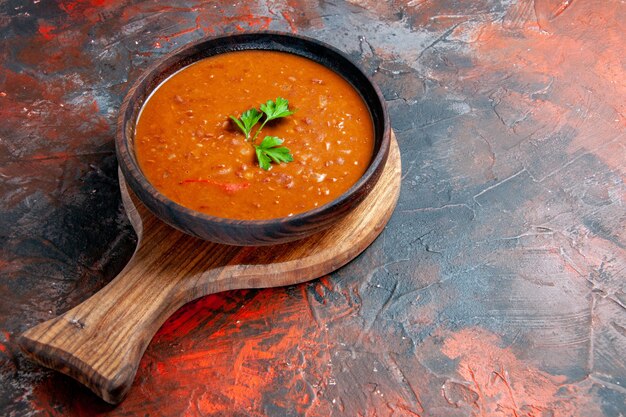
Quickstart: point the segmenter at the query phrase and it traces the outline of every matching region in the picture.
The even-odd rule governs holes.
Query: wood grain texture
[[[26,331],[20,338],[20,346],[30,357],[46,366],[67,374],[84,384],[109,403],[119,403],[130,389],[142,355],[154,334],[165,320],[185,303],[204,295],[233,289],[271,287],[295,284],[327,274],[347,263],[369,246],[382,230],[392,214],[399,196],[401,167],[398,146],[394,136],[388,160],[382,176],[368,197],[350,214],[331,228],[295,243],[258,247],[242,247],[223,245],[201,240],[182,233],[160,221],[147,210],[130,191],[122,179],[120,185],[125,207],[138,236],[138,247],[129,264],[113,281],[89,299],[62,315]]]

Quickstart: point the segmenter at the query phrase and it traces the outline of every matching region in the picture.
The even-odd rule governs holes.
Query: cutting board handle
[[[83,383],[109,403],[117,403],[123,399],[133,382],[141,357],[153,336],[165,320],[185,302],[184,297],[172,291],[173,285],[164,285],[164,280],[158,280],[158,274],[149,272],[155,269],[162,270],[164,264],[154,265],[162,257],[149,255],[142,245],[138,250],[131,261],[117,277],[95,295],[62,315],[26,331],[21,337],[19,342],[24,352],[34,359],[53,369],[63,372]],[[155,296],[160,299],[155,303]]]
[[[247,282],[223,279],[230,274],[222,268],[230,263],[240,249],[208,242],[183,234],[164,223],[149,212],[127,187],[120,173],[121,196],[129,219],[138,237],[137,249],[129,263],[111,282],[91,297],[62,315],[30,329],[21,335],[19,342],[21,349],[30,357],[46,366],[69,375],[88,387],[107,402],[117,404],[123,399],[131,386],[142,356],[152,337],[169,316],[185,303],[201,296],[231,289],[234,285],[244,289],[249,286]]]

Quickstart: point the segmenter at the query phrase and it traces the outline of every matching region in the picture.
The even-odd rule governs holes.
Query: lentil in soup
[[[309,59],[283,52],[250,50],[225,53],[204,59],[184,68],[163,82],[152,94],[142,108],[135,130],[135,146],[137,158],[144,175],[163,194],[174,201],[191,209],[218,217],[249,220],[267,219],[290,216],[321,206],[335,199],[352,186],[364,173],[372,156],[374,144],[374,131],[370,113],[358,92],[337,73]],[[240,116],[243,112],[278,97],[286,98],[295,114],[267,123],[256,141],[257,146],[266,135],[280,137],[293,156],[293,163],[272,163],[269,171],[260,168],[252,145],[230,119],[230,115]]]

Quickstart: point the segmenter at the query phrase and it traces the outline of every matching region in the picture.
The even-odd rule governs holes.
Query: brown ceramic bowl
[[[364,199],[379,179],[387,159],[390,143],[390,130],[388,114],[382,94],[367,75],[338,50],[319,41],[296,35],[272,32],[258,32],[206,39],[186,46],[165,57],[147,70],[133,85],[123,101],[117,127],[116,146],[119,165],[128,185],[149,210],[166,223],[186,233],[207,240],[230,245],[264,245],[282,243],[302,238],[331,226],[346,215]],[[162,194],[146,179],[139,166],[134,149],[134,135],[137,119],[143,104],[158,85],[172,74],[198,60],[222,53],[249,49],[281,51],[309,58],[333,70],[342,76],[360,93],[370,111],[375,129],[375,143],[373,156],[365,173],[353,186],[336,199],[325,205],[293,216],[266,220],[238,220],[216,217],[192,210],[174,202]]]

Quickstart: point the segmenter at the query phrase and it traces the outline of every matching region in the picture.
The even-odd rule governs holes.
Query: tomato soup
[[[353,185],[364,173],[371,159],[374,146],[374,128],[367,106],[357,91],[339,75],[314,61],[291,54],[271,51],[252,50],[225,53],[199,61],[179,71],[162,83],[152,94],[142,108],[135,130],[135,148],[138,161],[145,176],[163,194],[174,201],[191,209],[218,217],[249,220],[267,219],[291,216],[323,205],[335,199]],[[253,145],[228,116],[239,117],[243,112],[278,97],[287,99],[293,114],[267,123],[256,141],[257,146],[265,136],[275,136],[284,140],[282,145],[291,151],[293,162],[273,163],[268,171],[260,168]]]

